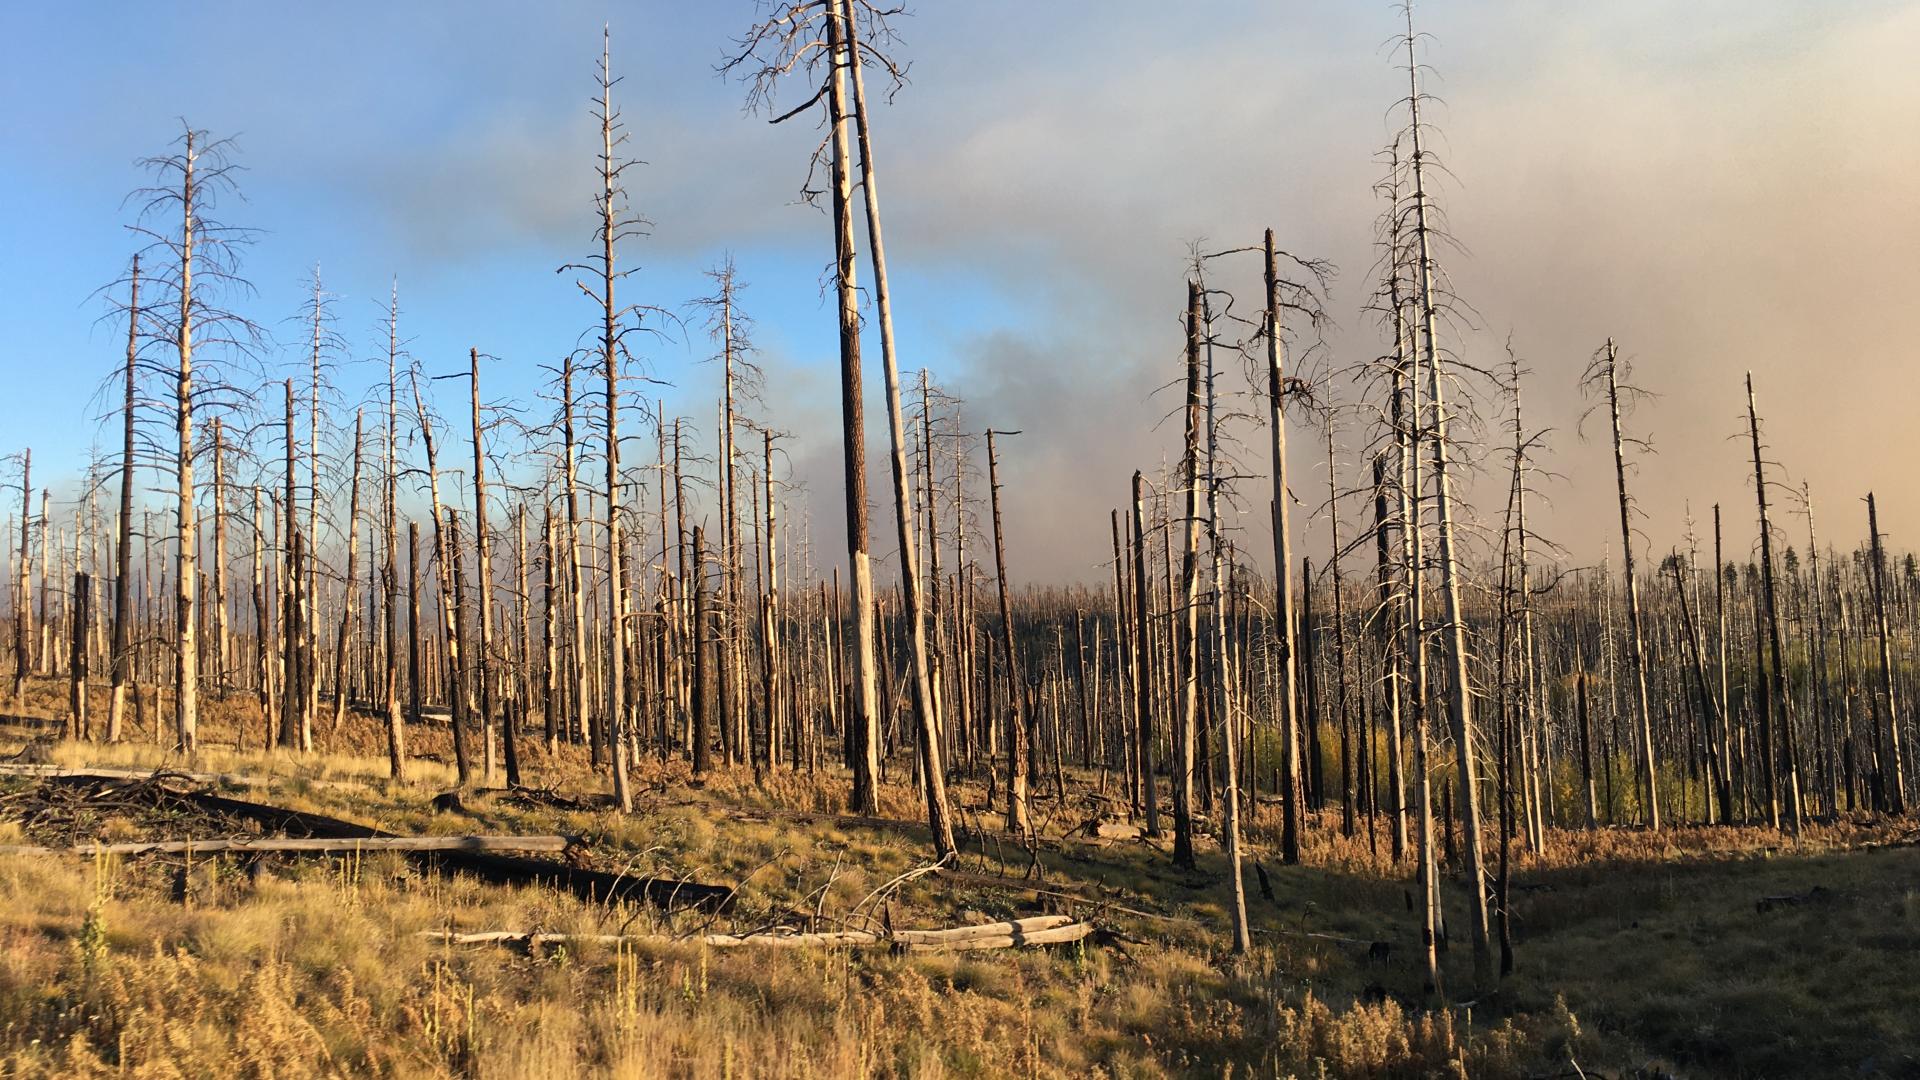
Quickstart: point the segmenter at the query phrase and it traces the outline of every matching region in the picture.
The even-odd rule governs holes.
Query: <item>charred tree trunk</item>
[[[1784,660],[1772,556],[1772,540],[1766,493],[1766,484],[1751,375],[1746,380],[1760,535],[1762,600],[1770,664],[1768,687],[1769,709],[1762,712],[1761,744],[1771,827],[1778,828],[1780,811],[1779,772],[1785,771],[1788,824],[1797,836],[1801,822],[1801,796],[1792,740],[1791,703]],[[1778,723],[1778,740],[1770,727]]]
[[[995,432],[989,429],[987,433],[990,490],[999,604],[1002,626],[1001,640],[1008,684],[1006,728],[1009,797],[1008,802],[1007,830],[1024,837],[1031,835],[1033,828],[1028,802],[1028,748],[1023,713],[1024,690],[1022,671],[1017,656],[1007,577],[1001,515]]]
[[[106,738],[109,743],[118,742],[122,736],[127,689],[132,673],[131,625],[133,617],[131,593],[133,488],[135,441],[136,365],[140,319],[139,296],[139,255],[134,256],[129,281],[128,323],[123,414],[123,437],[116,542],[111,657],[111,694]]]
[[[358,556],[359,484],[362,460],[363,412],[357,412],[349,499],[347,556],[344,594],[340,622],[336,633],[334,656],[334,706],[330,729],[336,734],[345,714],[349,689],[348,670],[348,649],[354,611],[355,590],[354,585]]]
[[[1284,863],[1298,863],[1300,856],[1300,832],[1304,809],[1301,782],[1297,669],[1289,514],[1290,496],[1287,489],[1285,402],[1280,286],[1273,230],[1264,232],[1265,336],[1267,359],[1269,428],[1274,491],[1271,506],[1275,561],[1276,599],[1273,619],[1278,641],[1277,665],[1280,684],[1281,767],[1282,831],[1281,852]]]
[[[1153,640],[1145,536],[1144,477],[1137,469],[1132,478],[1132,528],[1133,610],[1135,625],[1132,639],[1135,677],[1138,769],[1145,811],[1146,835],[1157,838],[1161,835],[1154,761],[1153,716]]]
[[[1866,498],[1869,512],[1872,592],[1875,616],[1877,659],[1877,684],[1874,695],[1875,727],[1879,728],[1884,717],[1885,736],[1876,731],[1875,741],[1884,748],[1880,755],[1882,766],[1878,781],[1881,790],[1880,801],[1890,813],[1900,815],[1906,812],[1903,753],[1900,737],[1900,720],[1894,690],[1889,641],[1889,627],[1886,604],[1885,559],[1877,518],[1877,507],[1873,493],[1869,492]]]
[[[1186,398],[1184,414],[1184,448],[1180,473],[1185,499],[1178,649],[1182,658],[1181,708],[1173,739],[1173,793],[1174,839],[1172,858],[1176,866],[1194,866],[1193,832],[1195,748],[1198,726],[1200,663],[1199,606],[1199,562],[1201,483],[1200,445],[1202,420],[1201,351],[1203,340],[1202,290],[1198,281],[1189,281],[1186,317]]]

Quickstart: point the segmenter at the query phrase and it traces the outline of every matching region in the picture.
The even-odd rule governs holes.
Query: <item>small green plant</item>
[[[87,911],[76,938],[76,942],[84,978],[88,986],[92,985],[107,956],[108,945],[107,934],[106,906],[113,894],[117,860],[103,849],[95,846],[93,888]]]

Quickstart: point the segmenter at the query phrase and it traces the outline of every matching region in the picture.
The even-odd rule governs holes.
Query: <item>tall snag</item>
[[[1874,608],[1877,655],[1876,685],[1873,694],[1875,756],[1882,762],[1875,780],[1877,798],[1884,809],[1896,815],[1906,813],[1904,773],[1899,714],[1894,694],[1893,671],[1889,643],[1889,627],[1886,602],[1885,559],[1878,523],[1875,496],[1871,491],[1866,496],[1869,517],[1872,600]]]
[[[1002,529],[995,435],[1018,433],[986,431],[989,468],[990,497],[1001,622],[1001,642],[1007,678],[1008,698],[1005,714],[1009,792],[1007,830],[1023,837],[1032,835],[1033,827],[1028,801],[1029,747],[1027,743],[1024,703],[1026,699],[1025,677],[1016,649]]]
[[[1595,356],[1583,378],[1583,385],[1604,394],[1609,416],[1623,550],[1623,570],[1629,634],[1628,644],[1642,781],[1642,799],[1646,825],[1657,832],[1661,823],[1647,672],[1647,656],[1633,539],[1631,501],[1628,493],[1626,448],[1629,444],[1645,449],[1646,441],[1625,436],[1622,427],[1623,405],[1628,408],[1645,392],[1621,381],[1621,366],[1614,342],[1610,338]]]
[[[600,315],[595,354],[603,381],[603,403],[605,479],[602,495],[606,503],[606,530],[608,622],[605,689],[606,727],[614,798],[623,812],[631,812],[633,804],[628,764],[629,703],[627,699],[628,637],[630,633],[627,559],[621,493],[619,410],[623,362],[631,358],[624,339],[642,326],[638,318],[647,308],[618,304],[615,285],[633,271],[619,269],[615,260],[620,240],[645,234],[649,222],[625,208],[624,173],[639,162],[615,156],[627,137],[619,111],[612,105],[611,90],[620,81],[610,74],[610,34],[604,33],[593,116],[598,121],[601,140],[596,166],[596,221],[594,237],[600,248],[582,263],[563,265],[559,271],[582,270],[597,280],[596,287],[576,279],[576,287],[597,305]],[[569,516],[574,515],[569,493]]]
[[[400,351],[397,327],[397,280],[391,290],[387,321],[387,394],[385,415],[383,513],[384,522],[383,551],[383,625],[385,670],[383,680],[390,777],[398,783],[406,779],[405,730],[400,708],[397,624],[400,590],[396,549],[398,544],[397,367]],[[409,571],[412,575],[415,544],[410,536]],[[410,665],[409,681],[419,678]],[[410,532],[418,527],[409,523]],[[410,614],[410,622],[417,616]]]
[[[132,673],[131,637],[132,607],[131,582],[132,568],[133,496],[135,463],[137,363],[142,314],[139,302],[140,258],[136,253],[132,260],[128,281],[129,293],[126,307],[128,330],[124,372],[124,397],[122,417],[123,443],[119,477],[119,504],[117,517],[111,647],[111,694],[106,738],[109,743],[118,742],[122,735],[128,683]]]
[[[1475,731],[1472,714],[1474,695],[1469,669],[1461,571],[1455,549],[1454,507],[1445,387],[1437,338],[1436,263],[1425,178],[1426,155],[1420,107],[1423,100],[1409,3],[1406,43],[1410,91],[1409,98],[1415,258],[1417,361],[1424,366],[1428,385],[1437,566],[1446,622],[1440,630],[1448,667],[1448,704],[1458,762],[1459,800],[1469,892],[1476,983],[1487,986],[1491,973],[1487,879],[1482,849],[1478,769],[1474,761]]]
[[[1286,452],[1284,355],[1281,289],[1273,229],[1266,229],[1262,242],[1265,294],[1264,328],[1268,382],[1268,411],[1273,487],[1271,506],[1275,563],[1276,609],[1273,617],[1278,638],[1281,736],[1282,859],[1289,864],[1300,861],[1300,832],[1305,806],[1302,798],[1295,623]]]
[[[1202,289],[1198,281],[1188,281],[1186,324],[1186,385],[1183,451],[1179,473],[1185,501],[1181,574],[1181,615],[1178,646],[1182,660],[1181,708],[1174,731],[1173,806],[1175,833],[1172,859],[1177,866],[1194,866],[1193,834],[1195,746],[1198,728],[1200,661],[1199,606],[1199,555],[1201,504],[1200,438],[1203,421],[1201,387],[1201,352],[1203,340]]]
[[[1792,735],[1792,703],[1788,688],[1774,570],[1766,478],[1751,373],[1746,374],[1749,433],[1751,441],[1759,525],[1761,611],[1766,627],[1768,653],[1767,692],[1769,707],[1760,710],[1760,744],[1770,827],[1780,827],[1780,772],[1785,773],[1788,826],[1797,836],[1801,823],[1801,793]]]
[[[889,430],[891,471],[903,593],[910,630],[913,698],[930,828],[937,858],[944,859],[956,854],[945,782],[945,771],[930,671],[926,608],[915,536],[911,479],[908,469],[893,322],[863,68],[863,53],[853,0],[827,0],[838,5],[852,87],[863,201],[865,205],[874,300],[879,325]],[[891,69],[891,61],[878,58]]]
[[[853,663],[847,754],[852,774],[851,804],[855,813],[877,814],[881,740],[876,633],[869,534],[856,239],[853,220],[853,125],[866,125],[854,99],[865,91],[848,83],[861,55],[885,62],[872,48],[871,32],[866,46],[857,45],[853,14],[856,7],[868,13],[884,34],[883,16],[863,0],[782,0],[765,20],[749,28],[720,69],[747,79],[749,106],[769,109],[782,78],[798,69],[821,81],[801,105],[769,118],[777,124],[825,103],[829,131],[824,145],[815,149],[815,168],[822,153],[827,157],[835,254],[834,272],[839,340],[848,556],[852,583]],[[916,654],[916,709],[924,689],[925,645]],[[872,238],[879,239],[877,201],[868,202]],[[863,172],[871,174],[870,139],[862,133]],[[901,544],[904,570],[913,549],[911,542]],[[892,402],[897,404],[897,371],[888,360],[895,392]],[[896,496],[904,492],[904,477],[897,473]],[[917,589],[910,570],[902,578]],[[809,187],[804,194],[810,200],[819,193]],[[904,535],[911,536],[911,523],[903,523]]]
[[[182,751],[192,755],[198,748],[199,682],[199,532],[194,481],[196,415],[205,407],[229,407],[235,398],[219,367],[202,358],[196,371],[196,343],[211,344],[246,359],[261,336],[254,324],[217,306],[219,293],[245,285],[238,273],[238,251],[251,239],[248,231],[225,225],[210,217],[219,193],[235,191],[228,142],[213,140],[203,131],[185,127],[176,152],[147,159],[140,164],[155,176],[155,184],[135,193],[144,202],[134,231],[149,240],[148,249],[166,256],[155,278],[176,298],[169,307],[152,312],[151,332],[166,342],[177,361],[168,373],[173,385],[168,418],[174,437],[170,459],[160,463],[175,479],[174,663],[175,741]]]

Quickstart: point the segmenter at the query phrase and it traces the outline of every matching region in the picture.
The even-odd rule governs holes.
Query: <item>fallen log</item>
[[[921,821],[827,812],[762,808],[722,807],[698,801],[685,801],[669,805],[699,808],[714,813],[724,813],[739,819],[757,821],[782,821],[799,825],[824,824],[840,829],[855,828],[894,833],[923,834],[928,827]],[[962,849],[970,848],[972,841],[1000,843],[1011,850],[1025,850],[1030,838],[1017,833],[1000,830],[961,826],[956,838]],[[1065,850],[1069,845],[1096,847],[1105,846],[1103,838],[1089,837],[1070,832],[1059,835],[1036,835],[1030,839],[1037,847],[1051,851]]]
[[[423,931],[420,937],[449,944],[508,944],[521,945],[657,943],[691,941],[718,948],[759,947],[878,948],[920,952],[971,951],[1070,943],[1084,939],[1095,931],[1091,924],[1077,922],[1067,916],[1050,915],[996,923],[928,930],[797,932],[775,930],[739,935],[715,933],[687,939],[655,935],[624,935],[499,931],[469,932]]]
[[[1052,928],[1030,931],[976,936],[953,941],[915,942],[903,942],[902,947],[910,951],[969,951],[1071,943],[1079,941],[1093,933],[1095,928],[1089,923],[1069,923]]]
[[[1779,908],[1826,901],[1832,898],[1832,892],[1824,886],[1815,885],[1806,894],[1794,894],[1774,896],[1763,896],[1755,904],[1756,912],[1763,914]]]
[[[539,884],[564,890],[593,904],[638,900],[663,908],[691,908],[723,912],[731,907],[735,892],[732,887],[675,879],[642,877],[572,866],[566,863],[484,851],[453,850],[415,853],[436,861],[442,868],[460,871],[494,884]],[[210,812],[252,820],[268,831],[335,839],[392,838],[394,834],[342,819],[210,793],[163,788],[168,793]],[[95,772],[71,777],[51,776],[59,782],[102,778]]]
[[[898,930],[892,935],[896,940],[906,944],[952,944],[991,938],[1044,932],[1073,924],[1075,920],[1067,915],[1043,915],[1005,922],[978,924],[931,930]]]
[[[612,945],[640,941],[657,941],[666,939],[641,935],[599,934],[577,934],[550,932],[536,933],[505,931],[458,933],[447,931],[422,931],[419,937],[449,944],[487,944],[491,943],[524,945],[589,944]]]
[[[379,851],[424,852],[562,852],[577,843],[577,838],[558,835],[504,836],[466,835],[462,836],[405,836],[338,838],[222,838],[145,842],[94,843],[60,847],[28,845],[0,845],[0,855],[33,855],[96,854],[135,855],[173,853],[202,854],[227,853],[277,853],[348,854]]]
[[[1141,917],[1179,923],[1193,923],[1199,921],[1191,918],[1149,911],[1123,905],[1110,898],[1067,887],[1035,882],[1003,876],[946,869],[941,869],[940,880],[968,886],[1007,889],[1084,904],[1105,910]]]
[[[140,769],[105,766],[69,768],[49,764],[27,763],[0,763],[0,776],[19,776],[59,780],[86,779],[129,780],[172,779],[237,787],[265,787],[268,781],[237,774],[184,772],[161,768]]]

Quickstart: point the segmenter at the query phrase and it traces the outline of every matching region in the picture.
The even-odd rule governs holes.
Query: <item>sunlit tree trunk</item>
[[[1273,621],[1278,640],[1279,713],[1281,741],[1282,859],[1289,863],[1299,862],[1301,825],[1304,809],[1301,785],[1299,718],[1296,676],[1297,668],[1289,513],[1290,497],[1287,488],[1286,437],[1284,408],[1285,396],[1280,289],[1274,233],[1267,229],[1263,241],[1265,297],[1264,336],[1267,353],[1268,413],[1273,489],[1271,512],[1274,538],[1276,599]]]
[[[863,199],[866,209],[875,306],[879,324],[890,441],[892,481],[901,565],[901,580],[911,645],[911,681],[929,822],[936,858],[945,859],[956,853],[945,781],[945,771],[928,654],[926,614],[914,532],[911,485],[908,471],[897,359],[878,192],[858,33],[852,0],[828,0],[840,5],[840,19],[851,81]]]
[[[850,756],[853,812],[872,815],[878,812],[879,755],[881,736],[877,678],[873,588],[869,548],[864,419],[855,242],[852,212],[852,156],[848,127],[853,113],[846,82],[848,34],[837,0],[828,0],[828,42],[831,176],[835,241],[847,523],[854,631]]]

